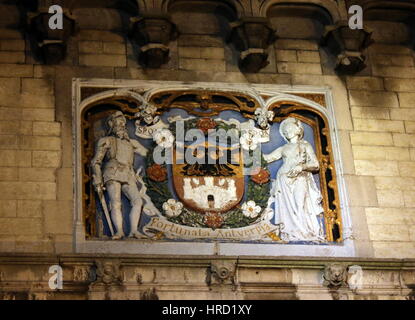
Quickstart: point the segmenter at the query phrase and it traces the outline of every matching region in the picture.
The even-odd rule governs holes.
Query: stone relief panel
[[[215,242],[232,243],[326,245],[343,242],[342,214],[328,118],[324,113],[326,106],[312,107],[323,98],[316,94],[312,101],[299,96],[286,94],[283,100],[280,92],[262,94],[236,89],[175,88],[123,89],[111,97],[104,91],[85,99],[80,113],[81,163],[79,190],[82,194],[78,215],[86,240],[123,241]]]

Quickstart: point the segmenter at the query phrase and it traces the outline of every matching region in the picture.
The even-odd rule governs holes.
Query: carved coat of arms
[[[320,170],[330,170],[329,166],[320,167],[320,162],[315,150],[319,146],[320,160],[331,161],[328,157],[323,157],[321,141],[315,141],[312,125],[319,127],[313,118],[295,114],[276,117],[272,108],[262,106],[252,99],[241,94],[227,98],[219,94],[177,92],[166,94],[157,94],[140,105],[108,110],[101,114],[87,114],[94,123],[89,125],[89,138],[95,142],[85,154],[89,157],[90,175],[85,174],[85,187],[89,189],[87,223],[100,226],[94,233],[117,240],[127,237],[158,240],[168,239],[187,240],[258,241],[304,241],[323,242],[333,234],[327,235],[327,227],[335,213],[323,200],[323,194],[315,179]],[[310,128],[307,133],[304,128],[305,124]],[[261,144],[265,145],[265,152],[261,148]]]

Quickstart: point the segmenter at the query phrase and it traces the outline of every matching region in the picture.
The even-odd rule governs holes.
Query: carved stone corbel
[[[231,31],[228,41],[233,43],[236,49],[240,52],[239,65],[241,71],[254,73],[265,67],[269,64],[267,50],[269,45],[271,45],[276,39],[275,32],[269,24],[267,18],[252,17],[247,18],[243,18],[238,21],[230,23]]]
[[[345,265],[337,263],[332,263],[334,264],[330,264],[326,265],[323,274],[323,285],[327,287],[332,289],[336,289],[347,285],[347,268]]]
[[[372,44],[371,34],[363,29],[350,29],[347,23],[343,22],[333,26],[327,26],[320,45],[327,47],[331,54],[335,56],[337,60],[335,70],[340,74],[354,74],[361,71],[366,67],[365,60],[365,56],[363,55],[363,51]]]
[[[235,286],[236,282],[236,261],[223,261],[217,260],[219,261],[212,261],[210,266],[207,271],[206,282],[208,286],[217,285],[230,285]]]
[[[140,300],[159,300],[159,297],[157,293],[156,288],[150,288],[144,291],[140,294]]]
[[[168,44],[176,38],[178,34],[176,26],[171,22],[169,17],[165,15],[147,15],[142,17],[135,17],[131,18],[131,27],[130,36],[136,41],[139,46],[139,50],[138,61],[142,66],[150,68],[158,68],[162,65],[168,62],[170,49],[169,50]]]
[[[47,8],[41,8],[36,12],[32,13],[28,13],[28,19],[27,23],[28,27],[27,31],[29,34],[34,47],[37,50],[39,58],[47,64],[57,64],[65,58],[67,47],[67,41],[75,32],[76,23],[74,17],[69,12],[64,9],[63,12],[63,29],[51,29],[49,26],[49,20],[53,14],[49,13]]]

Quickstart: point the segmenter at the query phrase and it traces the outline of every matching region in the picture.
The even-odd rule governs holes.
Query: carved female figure
[[[281,224],[281,239],[288,241],[324,241],[324,233],[317,217],[323,212],[322,204],[322,196],[314,180],[312,173],[319,169],[319,163],[312,147],[308,142],[303,139],[304,133],[304,129],[300,121],[295,118],[288,118],[281,122],[280,129],[280,134],[287,143],[264,157],[267,162],[272,162],[283,158],[283,164],[278,171],[271,190],[271,196],[269,205],[274,202],[275,209],[274,220],[274,224]]]

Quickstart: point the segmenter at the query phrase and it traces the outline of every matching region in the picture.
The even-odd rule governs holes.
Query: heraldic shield
[[[238,205],[241,201],[243,197],[245,188],[243,164],[243,160],[239,144],[230,146],[217,144],[207,141],[205,142],[181,146],[177,144],[174,153],[174,159],[172,168],[173,184],[177,196],[184,205],[189,208],[203,214],[208,213],[225,213]]]

